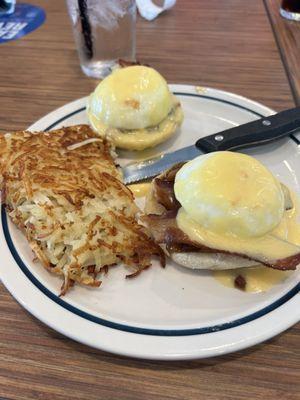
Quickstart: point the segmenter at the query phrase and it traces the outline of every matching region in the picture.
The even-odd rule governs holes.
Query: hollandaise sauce
[[[165,79],[156,71],[152,68],[144,66],[132,66],[116,70],[102,81],[90,96],[87,107],[87,113],[91,126],[103,137],[107,137],[114,142],[116,147],[131,150],[141,150],[153,147],[168,139],[182,122],[183,118],[183,113],[179,102],[171,92]]]
[[[197,93],[202,94],[206,93],[207,89],[204,87],[200,86],[197,86],[196,85],[195,90]]]
[[[191,240],[205,245],[213,249],[220,249],[225,250],[231,253],[242,254],[257,260],[278,260],[292,256],[300,252],[299,244],[300,236],[300,229],[295,217],[292,212],[291,218],[287,218],[286,212],[279,225],[274,230],[267,234],[257,237],[246,238],[224,233],[225,234],[219,234],[204,228],[203,226],[197,223],[181,208],[178,212],[177,219],[177,224],[181,230],[187,234]]]
[[[184,165],[179,171],[176,176],[174,188],[176,197],[182,206],[179,210],[176,219],[178,227],[193,241],[204,245],[212,249],[226,251],[232,254],[245,256],[251,260],[255,260],[253,268],[243,268],[214,272],[215,278],[226,286],[235,287],[252,292],[264,291],[286,278],[291,272],[285,272],[257,265],[276,265],[281,260],[300,255],[300,230],[298,201],[295,195],[281,185],[277,178],[257,160],[249,156],[237,153],[225,152],[217,152],[200,156]]]
[[[228,152],[217,152],[200,156],[184,165],[179,171],[176,176],[174,188],[176,197],[182,206],[179,210],[176,219],[178,227],[192,240],[214,249],[219,249],[235,254],[240,254],[264,263],[270,264],[279,260],[300,254],[300,226],[298,218],[297,201],[291,193],[292,205],[286,203],[285,197],[280,182],[259,161],[247,155]]]
[[[151,185],[150,181],[146,183],[142,183],[129,185],[128,187],[134,195],[137,198],[144,197],[147,195]]]
[[[277,270],[263,266],[254,266],[256,267],[234,269],[230,270],[213,271],[213,276],[218,282],[227,287],[233,288],[237,288],[236,281],[237,277],[240,276],[244,279],[245,283],[244,291],[256,293],[267,291],[275,285],[282,282],[296,271],[283,271]],[[299,246],[300,246],[300,225],[297,220],[297,217],[299,213],[299,200],[296,195],[296,194],[290,191],[290,195],[293,203],[293,208],[285,212],[283,219],[277,228],[273,232],[274,236],[283,238]]]
[[[257,293],[266,291],[270,289],[275,285],[283,281],[289,277],[294,271],[281,271],[270,268],[263,266],[258,266],[256,267],[244,268],[229,270],[217,271],[213,271],[213,275],[216,280],[223,285],[227,287],[233,288],[237,288],[236,281],[236,277],[242,277],[245,282],[244,291],[249,292]]]

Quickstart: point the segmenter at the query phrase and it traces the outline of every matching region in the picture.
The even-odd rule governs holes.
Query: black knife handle
[[[227,150],[234,150],[268,143],[279,139],[296,132],[298,129],[300,132],[300,106],[283,111],[271,116],[265,117],[255,121],[248,123],[199,139],[196,143],[197,148],[205,152],[209,152]]]

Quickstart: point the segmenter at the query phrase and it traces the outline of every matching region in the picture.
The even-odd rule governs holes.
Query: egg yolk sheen
[[[254,158],[243,154],[224,151],[203,155],[185,164],[179,171],[176,176],[174,189],[176,198],[189,218],[206,229],[219,234],[226,234],[235,235],[242,238],[259,237],[274,229],[281,221],[284,211],[284,196],[279,181],[272,175],[270,171]]]

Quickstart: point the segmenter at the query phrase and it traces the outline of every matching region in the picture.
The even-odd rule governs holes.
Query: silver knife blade
[[[170,153],[166,153],[154,158],[137,163],[139,164],[133,163],[122,167],[123,177],[123,182],[126,184],[134,183],[143,180],[155,177],[156,176],[176,163],[190,160],[204,153],[194,145],[192,145]]]
[[[193,159],[199,155],[216,151],[233,150],[233,151],[245,148],[269,143],[295,133],[300,127],[300,106],[285,110],[271,116],[266,117],[244,124],[207,136],[198,139],[194,145],[151,159],[145,161],[141,163],[128,165],[123,168],[124,178],[126,184],[154,177],[176,163]]]

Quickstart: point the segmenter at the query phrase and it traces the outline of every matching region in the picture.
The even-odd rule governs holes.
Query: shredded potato
[[[97,277],[102,268],[122,263],[133,269],[133,276],[150,265],[151,255],[157,255],[164,265],[164,257],[159,246],[154,243],[143,226],[139,225],[136,220],[137,209],[132,193],[120,180],[121,176],[112,159],[113,150],[107,141],[100,139],[87,125],[80,125],[47,132],[30,133],[25,131],[5,134],[0,137],[0,175],[2,191],[2,201],[6,206],[10,218],[25,234],[32,249],[43,266],[52,272],[63,276],[64,280],[60,293],[64,295],[74,282],[92,286],[98,286],[102,283]]]

